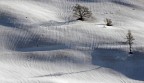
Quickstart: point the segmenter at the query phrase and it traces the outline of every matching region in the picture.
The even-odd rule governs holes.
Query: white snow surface
[[[144,83],[144,41],[144,1],[142,0],[0,0],[0,83]],[[73,16],[72,7],[76,4],[80,4],[86,6],[91,10],[93,14],[93,18],[91,20],[83,21],[76,21]],[[133,48],[134,54],[129,56],[128,52],[129,50],[127,44],[125,44],[126,38],[127,30],[131,30],[134,37],[135,38]],[[104,20],[106,18],[110,18],[113,22],[113,26],[106,26]]]

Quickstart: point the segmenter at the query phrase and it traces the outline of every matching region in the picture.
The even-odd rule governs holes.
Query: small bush
[[[113,24],[112,25],[112,20],[107,18],[105,20],[107,26],[112,26]]]

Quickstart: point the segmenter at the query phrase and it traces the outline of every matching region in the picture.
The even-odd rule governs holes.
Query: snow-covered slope
[[[0,83],[144,83],[144,45],[144,32],[144,1],[142,0],[0,0]],[[73,20],[76,19],[72,17],[72,8],[76,3],[89,7],[93,14],[93,19],[85,22]],[[128,30],[131,30],[133,35],[135,39],[133,47],[134,53],[132,57],[128,53],[128,46],[124,43],[126,40],[125,38]],[[114,26],[105,26],[104,19],[108,18],[112,19]]]

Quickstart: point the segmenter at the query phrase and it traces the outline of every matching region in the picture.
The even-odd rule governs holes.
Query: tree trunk
[[[133,54],[132,49],[132,44],[129,44],[129,51],[130,49],[129,54]]]
[[[79,20],[84,21],[84,19],[81,13],[80,12],[80,17],[76,20]]]
[[[79,20],[84,21],[84,18],[81,17],[76,20]]]

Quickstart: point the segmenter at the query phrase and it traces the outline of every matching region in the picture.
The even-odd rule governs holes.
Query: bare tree
[[[112,26],[112,20],[107,18],[105,20],[106,25],[108,26]]]
[[[90,18],[92,16],[92,12],[85,6],[82,6],[78,4],[76,4],[73,8],[74,14],[73,14],[75,18],[76,16],[77,20],[82,20],[83,22],[86,18]]]
[[[130,30],[128,30],[128,32],[126,36],[127,40],[126,42],[129,46],[129,54],[133,54],[132,51],[133,40],[135,40]]]

